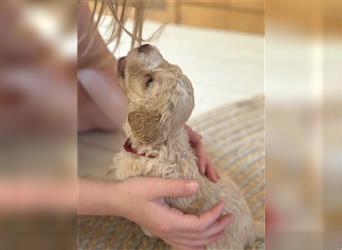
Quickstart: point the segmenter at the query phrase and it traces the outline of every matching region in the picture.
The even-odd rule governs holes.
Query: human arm
[[[124,120],[127,114],[127,102],[125,96],[117,83],[116,70],[116,60],[111,51],[108,49],[97,28],[91,19],[92,15],[87,1],[78,4],[78,69],[78,110],[79,114],[78,123],[78,131],[85,131],[93,129],[110,130],[121,127]]]

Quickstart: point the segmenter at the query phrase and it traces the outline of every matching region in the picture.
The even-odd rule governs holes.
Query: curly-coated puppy
[[[130,51],[126,57],[119,59],[118,68],[119,82],[129,100],[128,107],[129,112],[127,121],[123,126],[128,139],[125,144],[125,149],[114,156],[114,166],[110,169],[106,179],[121,181],[131,177],[144,176],[156,176],[166,178],[187,178],[197,180],[200,186],[197,194],[189,197],[181,198],[165,198],[168,205],[176,208],[186,213],[198,214],[208,209],[221,200],[226,200],[224,212],[234,214],[234,222],[228,226],[224,237],[207,247],[207,249],[243,249],[248,245],[253,244],[257,236],[262,235],[263,227],[258,223],[254,223],[250,210],[245,199],[237,186],[228,178],[220,180],[218,184],[211,182],[205,176],[201,175],[196,164],[196,157],[189,143],[189,139],[184,127],[185,123],[190,116],[194,106],[193,88],[191,83],[178,66],[168,63],[161,55],[157,48],[147,44]]]

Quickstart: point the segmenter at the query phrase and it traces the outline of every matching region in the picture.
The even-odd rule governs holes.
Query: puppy
[[[128,98],[128,118],[124,126],[124,130],[128,138],[124,146],[124,150],[114,156],[114,165],[110,168],[106,179],[121,181],[131,177],[144,176],[156,176],[164,178],[186,178],[196,180],[199,184],[199,190],[197,194],[190,197],[174,198],[166,198],[167,204],[186,213],[198,214],[208,209],[221,200],[226,200],[224,212],[234,214],[234,222],[228,226],[225,235],[221,239],[207,247],[207,249],[230,249],[237,250],[253,244],[257,236],[263,236],[263,224],[254,222],[249,208],[244,197],[237,186],[228,177],[217,184],[212,182],[200,174],[196,162],[196,157],[189,143],[189,139],[184,127],[185,123],[189,118],[194,107],[193,87],[189,79],[185,76],[180,68],[167,62],[155,47],[147,44],[130,51],[127,56],[119,59],[117,68],[120,84]]]

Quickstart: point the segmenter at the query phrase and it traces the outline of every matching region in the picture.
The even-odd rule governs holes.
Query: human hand
[[[185,125],[186,130],[187,130],[190,141],[192,147],[195,151],[198,158],[198,166],[200,170],[200,172],[208,177],[211,181],[216,182],[220,179],[219,175],[217,171],[209,159],[209,157],[201,140],[202,136],[196,132],[191,129],[188,125]]]
[[[139,177],[126,180],[117,184],[116,194],[113,198],[114,209],[118,215],[125,217],[137,223],[172,246],[178,249],[204,249],[205,246],[217,240],[223,235],[225,226],[232,221],[232,215],[229,214],[221,216],[224,206],[223,202],[218,203],[210,209],[198,216],[194,215],[186,214],[174,208],[170,208],[164,201],[163,197],[172,197],[189,196],[197,192],[198,188],[198,184],[194,181],[181,179],[166,179],[146,177]]]

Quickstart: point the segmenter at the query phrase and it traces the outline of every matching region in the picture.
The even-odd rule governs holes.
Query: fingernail
[[[231,215],[227,218],[227,222],[231,223],[232,222],[233,222],[235,218],[233,214],[229,214]]]
[[[197,191],[199,186],[197,182],[193,181],[187,181],[186,184],[186,189],[190,192],[192,193]]]
[[[222,201],[220,202],[221,210],[223,210],[225,206],[225,205],[224,201]]]

